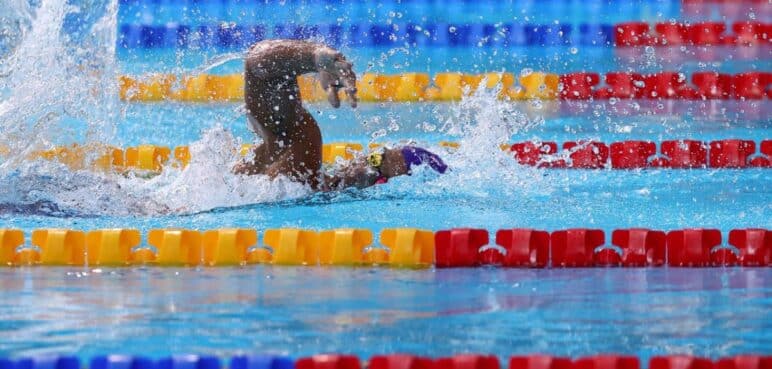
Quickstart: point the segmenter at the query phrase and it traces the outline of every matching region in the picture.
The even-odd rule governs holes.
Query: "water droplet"
[[[377,139],[383,137],[387,135],[387,131],[384,129],[379,129],[371,134],[371,136],[373,139]]]
[[[574,47],[571,47],[569,50],[570,53],[574,55],[578,53],[578,48]]]
[[[521,77],[525,77],[533,73],[533,70],[530,68],[525,68],[521,70],[520,75]]]

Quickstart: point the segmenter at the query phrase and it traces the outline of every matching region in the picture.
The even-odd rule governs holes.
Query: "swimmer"
[[[296,40],[267,40],[255,44],[248,50],[245,62],[245,102],[250,127],[262,138],[262,143],[251,148],[255,159],[242,161],[233,168],[236,174],[254,175],[261,174],[273,177],[284,175],[296,181],[310,185],[314,190],[329,191],[352,187],[363,188],[385,182],[390,178],[411,173],[411,167],[424,164],[443,174],[448,168],[439,156],[420,147],[408,146],[397,148],[387,148],[353,160],[345,167],[330,175],[322,172],[322,141],[320,129],[314,118],[302,105],[297,79],[299,75],[316,72],[330,104],[337,109],[341,104],[338,93],[342,89],[353,109],[357,106],[356,87],[356,77],[351,64],[340,52],[325,45]]]

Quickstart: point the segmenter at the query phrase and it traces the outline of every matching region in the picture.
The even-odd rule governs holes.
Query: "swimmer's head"
[[[412,146],[406,146],[396,149],[385,149],[378,159],[380,163],[378,166],[381,174],[385,177],[388,178],[406,174],[411,174],[412,168],[421,165],[427,165],[431,168],[439,173],[445,173],[448,167],[439,156],[423,148]]]

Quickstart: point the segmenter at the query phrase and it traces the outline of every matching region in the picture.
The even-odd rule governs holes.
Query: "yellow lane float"
[[[140,244],[141,238],[139,230],[133,229],[103,229],[99,230],[89,231],[86,235],[86,248],[88,265],[93,266],[97,266],[106,265],[111,266],[130,265],[132,262],[132,248]]]
[[[344,160],[350,160],[354,158],[354,153],[363,151],[363,146],[358,143],[337,142],[335,143],[324,144],[322,148],[322,159],[324,164],[334,164],[338,158],[342,158]]]
[[[280,229],[269,229],[264,232],[264,244],[272,248],[273,252],[271,261],[273,264],[296,265],[307,265],[311,266],[319,264],[318,249],[319,245],[318,238],[318,234],[316,231],[290,228],[284,228]]]
[[[196,230],[180,229],[152,229],[148,234],[148,243],[156,248],[155,262],[160,265],[169,266],[183,265],[190,266],[196,266],[201,264],[202,258],[202,241],[201,232]]]
[[[245,264],[248,260],[247,254],[249,248],[257,243],[257,232],[252,229],[227,228],[207,231],[203,235],[203,263],[208,266],[231,265],[240,265]]]
[[[369,245],[373,242],[373,236],[371,231],[366,229],[336,229],[321,232],[319,235],[319,264],[324,265],[351,265],[362,264],[365,260],[365,247]]]
[[[484,81],[487,89],[501,88],[499,98],[512,100],[523,99],[558,99],[558,75],[540,72],[532,72],[521,76],[516,80],[521,85],[515,86],[516,79],[512,73],[494,72],[479,74],[467,74],[456,72],[438,73],[432,77],[425,73],[405,73],[390,75],[370,73],[362,73],[356,83],[358,100],[365,102],[411,102],[434,101],[457,101],[477,90]],[[244,90],[243,74],[214,75],[204,74],[177,77],[173,75],[153,74],[137,78],[122,75],[119,79],[119,88],[121,100],[128,101],[154,102],[172,100],[187,102],[243,102]],[[327,93],[321,86],[317,78],[311,74],[297,77],[300,96],[304,101],[311,102],[327,101]],[[345,99],[345,94],[340,90],[340,98]]]
[[[24,244],[24,235],[21,230],[13,229],[0,229],[0,265],[11,265],[15,263],[17,248]]]
[[[395,266],[414,267],[426,267],[431,266],[434,262],[434,235],[431,231],[412,228],[392,228],[382,230],[380,234],[380,242],[390,249],[389,256],[389,263]]]
[[[33,231],[31,240],[33,245],[37,246],[40,250],[40,263],[44,265],[85,265],[85,233],[81,231],[64,229],[40,229]]]

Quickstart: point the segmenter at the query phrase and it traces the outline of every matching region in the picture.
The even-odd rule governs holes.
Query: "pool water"
[[[284,268],[259,266],[250,268],[85,270],[50,268],[0,270],[0,285],[3,289],[0,355],[25,355],[68,353],[86,358],[103,353],[121,353],[158,357],[175,353],[202,353],[226,356],[239,353],[274,352],[298,357],[325,352],[353,353],[361,357],[394,352],[438,356],[469,352],[491,353],[505,359],[514,354],[547,353],[574,357],[609,352],[638,355],[646,363],[648,356],[677,353],[716,357],[745,353],[769,353],[772,293],[770,268],[704,269],[557,269],[549,270],[503,269],[401,270],[358,268]]]
[[[239,1],[146,1],[95,2],[74,16],[61,0],[43,0],[27,4],[38,12],[18,24],[36,24],[18,49],[22,59],[0,59],[0,144],[18,148],[20,154],[0,162],[0,228],[60,228],[88,229],[184,227],[203,230],[226,227],[267,228],[296,227],[315,229],[415,227],[436,230],[467,226],[495,230],[518,227],[554,230],[578,227],[606,230],[639,227],[665,230],[698,227],[722,229],[772,228],[772,169],[620,170],[574,170],[522,167],[498,145],[533,139],[548,141],[597,140],[601,141],[695,139],[705,141],[736,138],[758,141],[772,138],[772,107],[768,99],[753,101],[499,101],[493,91],[480,91],[458,103],[361,104],[356,110],[307,104],[321,126],[325,142],[414,142],[440,152],[452,169],[443,177],[424,169],[373,188],[314,195],[306,188],[288,181],[230,175],[239,145],[253,141],[240,104],[125,103],[115,98],[115,76],[155,73],[238,73],[242,67],[241,50],[201,49],[127,49],[119,47],[117,30],[121,24],[163,24],[172,21],[193,25],[218,22],[282,24],[358,23],[413,22],[616,23],[634,20],[748,20],[750,13],[726,17],[684,9],[679,1],[586,1],[530,1],[486,2],[478,8],[472,2],[452,1],[446,7],[430,1],[337,2],[293,1],[254,5]],[[158,356],[176,353],[282,352],[295,357],[323,352],[344,352],[367,356],[378,353],[403,352],[434,356],[465,352],[493,353],[500,357],[539,352],[573,357],[608,352],[635,354],[643,359],[656,354],[683,353],[715,357],[744,353],[769,353],[772,346],[772,268],[681,269],[677,268],[534,270],[510,269],[396,270],[380,268],[324,268],[252,266],[241,268],[0,268],[0,357],[64,353],[87,357],[110,352]],[[707,70],[729,73],[772,70],[769,45],[749,48],[480,47],[343,47],[358,73],[444,72],[543,71],[552,73],[673,70],[687,74]],[[68,169],[53,162],[16,160],[29,150],[94,141],[125,147],[146,143],[170,146],[190,145],[194,161],[185,169],[168,168],[159,176],[149,179]],[[443,139],[461,143],[457,151],[438,146]]]

